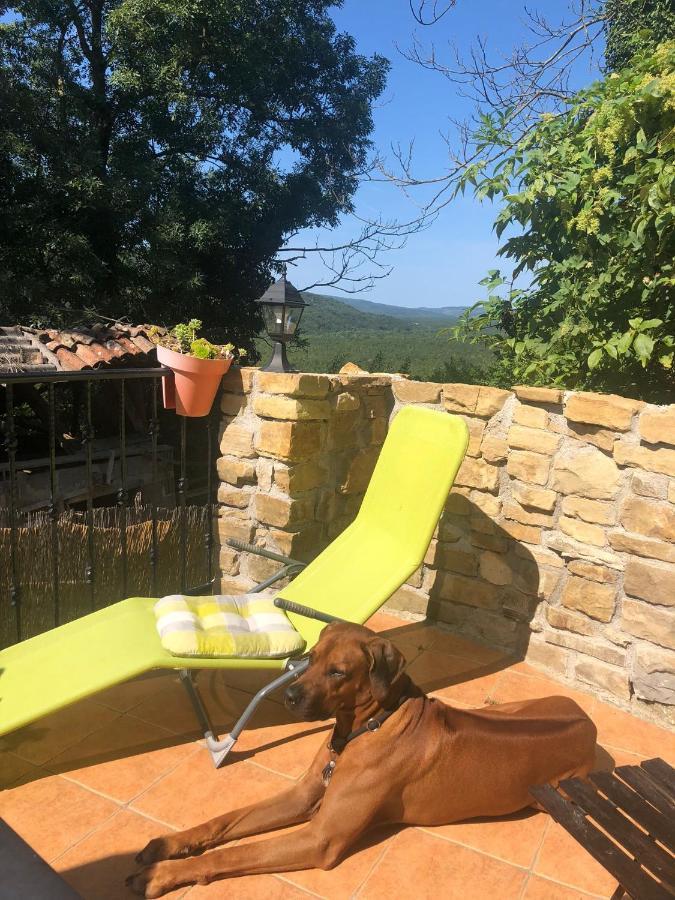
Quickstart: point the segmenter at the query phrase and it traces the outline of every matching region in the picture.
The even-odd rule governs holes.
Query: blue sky
[[[404,58],[396,47],[409,48],[415,33],[424,44],[434,43],[440,58],[450,59],[449,42],[466,51],[477,35],[486,37],[495,54],[507,51],[527,36],[523,18],[523,0],[458,0],[457,6],[433,27],[420,27],[414,20],[407,0],[348,0],[333,13],[337,26],[355,37],[359,52],[369,55],[377,51],[392,62],[388,85],[375,110],[373,141],[380,152],[391,159],[390,144],[415,142],[415,162],[418,175],[439,176],[444,170],[448,151],[440,133],[451,129],[451,119],[464,119],[471,109],[467,101],[458,95],[457,87],[435,72],[427,71]],[[430,229],[409,238],[406,248],[389,253],[384,261],[395,268],[388,278],[378,281],[370,292],[359,295],[365,299],[406,306],[468,305],[483,297],[478,282],[489,268],[499,265],[496,255],[498,244],[491,230],[496,208],[488,202],[480,203],[467,195],[453,203]],[[369,184],[358,190],[356,208],[366,217],[381,214],[386,218],[410,219],[415,207],[390,184]],[[289,278],[300,288],[327,276],[315,254],[289,269]],[[531,0],[530,6],[543,10],[551,20],[564,19],[570,0]],[[332,242],[354,232],[354,226],[347,222],[335,232],[320,232],[321,242]],[[598,77],[586,65],[575,74],[580,87]],[[313,243],[317,231],[304,233],[299,242]],[[340,291],[330,287],[315,290],[340,295]]]

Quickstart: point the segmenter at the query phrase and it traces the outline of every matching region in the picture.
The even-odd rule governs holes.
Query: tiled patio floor
[[[121,685],[0,740],[0,815],[64,876],[85,900],[119,900],[128,896],[123,880],[134,868],[133,855],[153,836],[197,823],[215,815],[283,790],[304,772],[329,726],[292,721],[280,702],[265,702],[251,730],[242,735],[234,761],[218,772],[199,743],[188,701],[175,677],[166,674]],[[406,828],[371,836],[335,869],[240,878],[174,892],[170,897],[291,899],[312,896],[371,900],[390,897],[553,900],[611,896],[616,882],[543,813],[528,812],[506,818],[429,828]],[[599,751],[599,762],[606,768],[609,754],[618,764],[635,762],[654,755],[675,761],[675,734],[636,719],[585,694],[563,688],[522,663],[514,664],[496,654],[440,630],[377,614],[370,626],[388,633],[406,654],[413,679],[425,689],[459,707],[563,693],[574,697],[596,722],[604,752]],[[227,729],[256,687],[257,675],[202,673],[200,682],[217,725]]]

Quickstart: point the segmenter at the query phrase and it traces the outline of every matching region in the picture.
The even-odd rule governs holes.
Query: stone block
[[[299,528],[296,532],[283,531],[272,528],[269,532],[269,537],[272,545],[270,548],[283,555],[304,561],[314,558],[326,544],[322,527],[319,523],[313,522]]]
[[[659,559],[666,562],[675,563],[675,545],[661,541],[623,532],[614,532],[609,535],[610,546],[615,550],[653,559]]]
[[[608,452],[611,452],[617,437],[616,433],[597,426],[586,425],[579,423],[569,422],[566,428],[562,432],[570,437],[582,442],[593,445]]]
[[[621,524],[629,531],[645,536],[669,542],[675,542],[675,509],[670,503],[649,500],[641,498],[632,497],[625,502],[621,512]]]
[[[311,520],[314,515],[314,507],[315,501],[313,496],[305,497],[301,499],[294,500],[284,496],[275,496],[267,494],[256,494],[254,505],[256,518],[261,522],[278,527],[292,527],[301,522]]]
[[[621,475],[614,461],[606,456],[598,449],[591,447],[576,447],[562,455],[558,455],[554,462],[552,488],[564,494],[571,494],[591,499],[613,499],[618,493],[621,486]]]
[[[564,515],[578,518],[588,523],[603,525],[612,525],[616,523],[616,510],[614,505],[610,503],[572,496],[565,496],[562,502],[562,511]]]
[[[514,497],[521,505],[546,512],[551,512],[554,510],[557,498],[556,492],[546,489],[518,483],[514,482],[512,485],[512,493]]]
[[[522,481],[544,486],[548,481],[551,457],[527,451],[513,451],[509,453],[506,469],[510,477]]]
[[[675,706],[675,653],[661,650],[645,645],[641,645],[636,648],[632,680],[634,691],[637,697],[650,702],[656,702]]]
[[[499,470],[483,461],[466,457],[463,462],[456,477],[455,482],[459,487],[463,486],[491,492],[497,492],[499,483]]]
[[[251,428],[241,424],[237,419],[226,421],[221,426],[219,440],[220,452],[225,455],[234,455],[244,457],[251,457],[255,456],[255,452],[253,448],[253,432]]]
[[[481,445],[481,453],[485,461],[492,463],[500,463],[505,461],[508,456],[508,445],[505,439],[489,434],[483,437]]]
[[[513,418],[513,422],[518,425],[539,429],[547,429],[549,421],[549,414],[544,408],[533,406],[519,404],[514,408]]]
[[[669,501],[670,502],[675,504],[675,480],[671,479],[668,488],[668,492],[667,496]]]
[[[488,550],[499,553],[505,553],[508,548],[508,541],[504,536],[497,534],[488,534],[477,531],[472,531],[470,535],[470,541],[473,546],[482,549]]]
[[[480,577],[494,585],[508,585],[512,583],[513,577],[511,566],[507,557],[503,554],[486,551],[481,554],[480,559]]]
[[[460,384],[443,384],[443,400],[445,408],[449,411],[462,413],[470,415],[474,414],[480,417],[488,418],[500,411],[511,393],[507,391],[491,387]]]
[[[608,644],[602,643],[596,638],[590,640],[577,634],[554,632],[547,632],[546,640],[556,645],[561,646],[576,653],[580,653],[614,666],[623,667],[626,663],[626,652]]]
[[[254,445],[258,453],[262,455],[293,461],[301,461],[315,457],[321,448],[321,425],[317,422],[297,422],[263,421],[260,425]]]
[[[670,480],[666,476],[658,474],[639,471],[635,471],[632,475],[631,482],[631,489],[634,494],[645,497],[655,499],[666,499],[667,497]]]
[[[516,541],[522,541],[529,544],[537,544],[541,542],[541,527],[525,525],[518,522],[508,520],[504,520],[499,523],[500,529]]]
[[[221,383],[223,391],[232,393],[245,394],[249,393],[252,389],[255,376],[260,370],[255,367],[240,367],[233,364],[224,376]]]
[[[580,542],[562,534],[553,532],[547,539],[547,546],[567,559],[581,559],[619,570],[623,568],[622,561],[620,557],[610,551]]]
[[[518,399],[524,402],[557,405],[561,404],[563,399],[563,392],[558,389],[517,385],[512,388]]]
[[[371,444],[380,445],[384,442],[388,431],[388,420],[385,418],[377,418],[370,421],[369,441]]]
[[[491,609],[495,610],[499,608],[499,591],[497,587],[484,581],[455,574],[444,574],[436,581],[436,588],[438,595],[443,599],[483,609]]]
[[[565,415],[568,420],[587,424],[605,426],[615,431],[626,431],[630,430],[633,415],[645,405],[640,401],[630,400],[616,395],[579,392],[568,395],[564,408]]]
[[[553,516],[549,513],[533,512],[527,511],[518,502],[512,501],[504,503],[503,514],[505,517],[527,525],[550,526],[553,520]]]
[[[618,572],[610,568],[583,560],[576,559],[569,562],[568,566],[568,570],[574,575],[594,581],[599,583],[612,584],[616,583],[618,576]]]
[[[560,582],[561,574],[560,570],[556,569],[542,569],[538,569],[538,576],[537,597],[542,600],[550,600],[555,592]]]
[[[457,516],[469,516],[473,507],[468,497],[457,490],[454,486],[446,502],[445,509],[447,513]]]
[[[568,660],[569,655],[564,648],[559,647],[539,641],[530,640],[525,657],[526,662],[539,668],[543,668],[563,676],[567,674]]]
[[[328,469],[320,463],[315,461],[307,461],[291,466],[276,464],[274,468],[274,484],[285,493],[294,496],[327,484],[328,480]]]
[[[534,560],[538,565],[561,569],[565,567],[565,563],[558,554],[542,546],[530,546],[524,547],[521,545],[516,545],[514,549],[515,553],[523,558],[530,560]]]
[[[366,490],[379,455],[379,448],[370,447],[358,452],[349,462],[347,466],[342,468],[338,480],[340,485],[339,491],[344,494],[362,493]]]
[[[351,412],[359,409],[361,404],[358,394],[346,391],[342,391],[337,397],[335,403],[335,409],[336,413],[341,414],[347,412]]]
[[[630,686],[627,672],[595,660],[583,660],[576,663],[574,670],[575,676],[580,680],[594,686],[599,687],[615,697],[625,701],[630,700]]]
[[[367,418],[373,419],[377,418],[388,417],[391,409],[391,401],[389,397],[379,394],[366,394],[362,399],[362,407]]]
[[[258,491],[269,492],[272,486],[274,470],[274,463],[272,459],[264,457],[260,457],[256,463],[256,467],[257,487]]]
[[[394,396],[402,403],[419,403],[434,404],[439,402],[441,393],[441,385],[436,383],[428,382],[421,382],[406,380],[395,380],[392,384]]]
[[[639,422],[639,429],[642,439],[649,443],[664,443],[675,446],[675,405],[664,408],[648,407],[642,412]]]
[[[222,413],[228,416],[237,416],[240,412],[246,408],[247,402],[247,397],[243,394],[238,394],[222,392],[220,402],[220,409]]]
[[[239,552],[224,545],[219,552],[219,570],[222,574],[229,575],[235,575],[239,574]]]
[[[226,544],[228,540],[233,538],[245,542],[251,542],[255,533],[255,524],[249,520],[246,520],[229,516],[219,517],[217,524],[217,536],[221,545]]]
[[[407,584],[404,584],[390,597],[384,608],[412,613],[418,615],[426,615],[429,602],[429,597],[423,592],[414,588]]]
[[[218,503],[237,508],[244,509],[248,507],[252,495],[250,490],[241,489],[233,486],[228,483],[223,483],[218,486],[217,499]]]
[[[478,457],[481,452],[481,444],[482,438],[485,428],[485,422],[480,419],[463,416],[462,417],[467,425],[469,432],[469,441],[467,449],[467,456],[474,457]]]
[[[525,450],[548,455],[552,455],[556,451],[560,444],[561,439],[559,435],[536,428],[531,428],[518,425],[513,425],[509,430],[507,439],[510,448]]]
[[[470,495],[471,502],[482,512],[490,518],[494,518],[501,512],[501,500],[497,497],[477,490],[473,490]]]
[[[662,563],[657,563],[631,558],[627,564],[624,577],[624,589],[627,595],[645,600],[651,603],[666,606],[675,607],[675,567]],[[672,625],[675,629],[675,617]]]
[[[455,573],[470,576],[474,576],[478,574],[478,558],[477,554],[457,549],[454,544],[438,543],[435,560],[435,564],[438,568]]]
[[[244,459],[236,457],[224,456],[217,459],[217,473],[220,480],[235,486],[240,486],[247,483],[253,483],[256,479],[256,467],[255,462],[248,459]]]
[[[253,398],[253,411],[258,415],[266,418],[297,421],[302,420],[324,420],[330,417],[331,409],[330,404],[327,400],[305,399],[297,399],[281,395],[265,395],[259,394]]]
[[[563,606],[579,611],[599,621],[606,622],[610,621],[614,612],[616,597],[616,589],[614,585],[592,582],[577,576],[570,576],[563,589],[562,598]]]
[[[240,560],[240,569],[242,574],[250,578],[256,583],[260,583],[279,571],[281,567],[280,563],[255,554],[243,553]]]
[[[283,394],[294,397],[304,397],[318,399],[325,398],[329,392],[331,384],[329,375],[304,373],[284,373],[260,372],[257,381],[257,390],[270,394]]]
[[[586,523],[574,518],[570,518],[566,516],[561,516],[558,522],[558,526],[562,532],[576,540],[595,546],[602,547],[606,545],[606,534],[604,529],[600,526]]]
[[[546,611],[546,617],[549,624],[554,628],[588,636],[593,634],[595,629],[591,621],[586,616],[559,607],[549,606]]]
[[[419,568],[415,570],[409,578],[407,579],[406,584],[414,588],[422,588],[424,575],[424,571],[423,567],[419,567]]]
[[[621,613],[621,627],[623,631],[663,647],[675,650],[675,614],[671,608],[663,608],[639,601],[626,598],[623,602]]]
[[[614,445],[614,458],[619,465],[628,466],[634,466],[652,472],[664,474],[670,476],[675,476],[675,451],[667,448],[651,448],[638,446],[621,441],[617,441]]]
[[[219,589],[219,593],[225,595],[239,595],[248,592],[256,584],[252,579],[244,575],[230,576],[224,575],[220,577]]]

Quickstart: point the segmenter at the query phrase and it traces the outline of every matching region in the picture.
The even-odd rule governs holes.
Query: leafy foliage
[[[625,68],[636,53],[640,51],[654,51],[660,42],[675,39],[675,7],[672,0],[606,0],[603,11],[606,18],[605,66],[608,71],[615,71]]]
[[[478,195],[504,199],[494,228],[500,237],[508,228],[511,233],[499,251],[515,263],[509,279],[494,269],[483,282],[490,296],[465,315],[452,336],[486,343],[498,356],[502,380],[621,391],[652,399],[672,399],[675,322],[673,298],[675,289],[675,42],[662,45],[652,54],[637,57],[631,67],[579,93],[561,116],[545,115],[529,135],[491,173],[471,173]],[[495,132],[499,126],[491,119],[482,126]]]
[[[4,320],[71,321],[93,310],[117,318],[125,315],[136,321],[177,320],[189,309],[209,325],[210,338],[222,339],[222,332],[250,338],[261,325],[252,301],[269,283],[273,257],[288,235],[305,226],[333,225],[347,211],[370,145],[371,104],[383,89],[388,64],[382,58],[357,55],[352,37],[337,32],[328,12],[334,0],[117,0],[0,0],[0,99],[0,286]]]

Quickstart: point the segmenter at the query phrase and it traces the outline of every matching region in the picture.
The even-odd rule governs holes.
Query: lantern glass
[[[284,341],[295,334],[304,308],[299,305],[289,305],[282,303],[266,303],[262,306],[267,334],[274,340]]]

